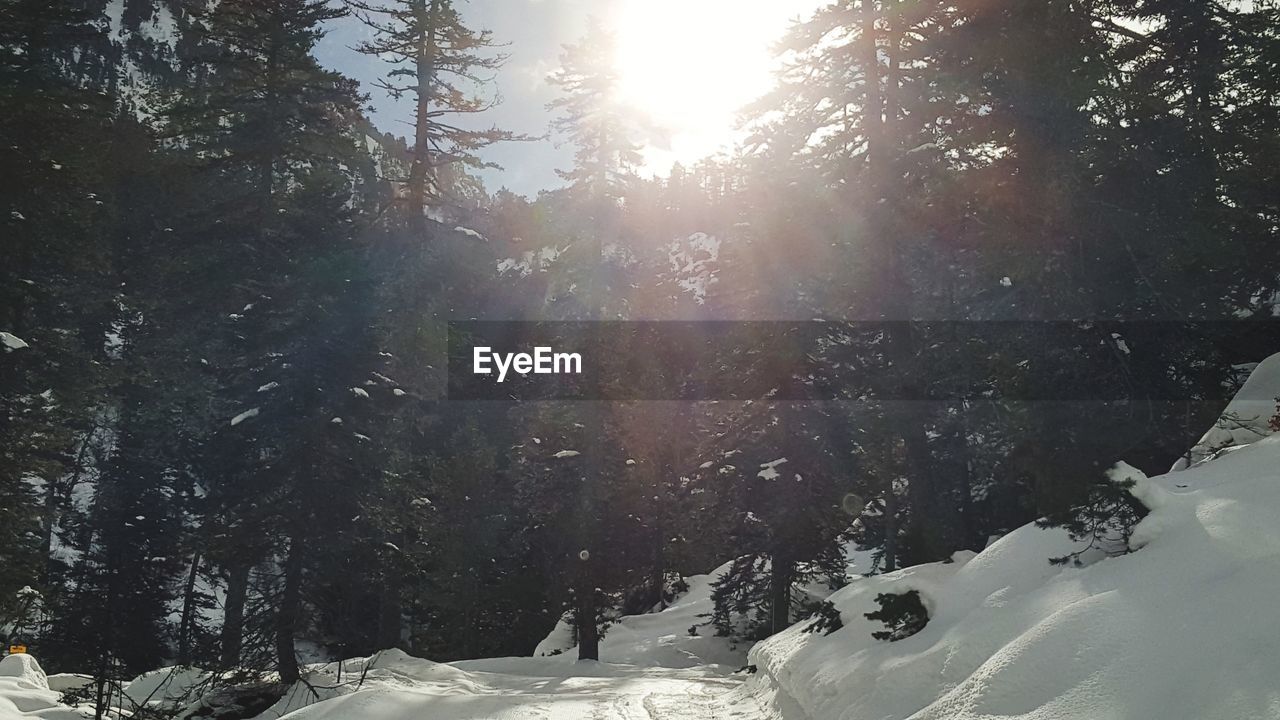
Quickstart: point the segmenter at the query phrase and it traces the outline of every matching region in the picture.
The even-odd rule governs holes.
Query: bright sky
[[[655,129],[645,150],[649,172],[665,173],[674,160],[688,163],[734,143],[735,111],[770,87],[771,45],[780,38],[791,20],[814,11],[824,0],[492,0],[485,2],[460,2],[464,15],[476,26],[491,29],[498,41],[508,43],[509,60],[496,80],[504,103],[486,116],[483,122],[536,136],[545,135],[550,118],[544,106],[555,94],[545,77],[557,66],[562,44],[576,41],[585,30],[589,13],[598,16],[617,33],[621,95]],[[562,184],[553,170],[569,166],[572,151],[551,140],[508,144],[490,149],[488,157],[505,168],[487,173],[486,181],[493,190],[503,186],[529,195]],[[317,53],[323,62],[367,83],[385,70],[376,60],[348,51],[368,30],[351,19],[335,25]],[[394,102],[370,88],[378,127],[401,135],[407,134],[411,108],[407,101]]]
[[[665,132],[665,143],[653,143],[645,151],[650,170],[665,174],[673,161],[688,163],[734,143],[737,110],[770,89],[775,59],[771,49],[793,19],[816,8],[821,3],[813,0],[623,0],[615,16],[623,97]]]

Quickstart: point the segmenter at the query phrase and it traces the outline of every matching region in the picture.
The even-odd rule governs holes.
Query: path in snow
[[[512,676],[508,675],[489,678],[495,687],[506,686],[507,692],[488,698],[483,710],[474,714],[450,715],[457,718],[492,718],[496,720],[535,718],[551,720],[758,720],[764,716],[751,700],[736,691],[742,684],[740,680],[725,678],[693,677],[673,671],[647,671],[637,676],[545,678]]]
[[[345,677],[365,677],[356,689],[347,685],[322,701],[299,687],[258,719],[317,720],[405,720],[437,717],[452,720],[766,720],[772,716],[746,691],[742,679],[707,669],[645,668],[604,663],[576,663],[564,658],[503,658],[439,664],[387,650],[365,667],[346,666]],[[316,667],[315,684],[323,686],[335,666]]]

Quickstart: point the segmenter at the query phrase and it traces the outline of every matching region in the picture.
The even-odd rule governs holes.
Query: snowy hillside
[[[1084,552],[1079,566],[1049,564],[1049,559],[1082,549],[1062,530],[1023,526],[977,554],[957,553],[952,562],[918,566],[855,581],[830,596],[844,626],[828,635],[808,631],[804,621],[753,647],[747,659],[756,669],[744,685],[734,667],[743,655],[725,639],[687,632],[710,610],[710,575],[691,578],[689,591],[661,613],[621,618],[601,644],[603,662],[578,663],[567,649],[567,628],[560,627],[539,648],[544,657],[490,659],[441,664],[394,652],[308,668],[307,677],[260,717],[266,719],[415,718],[647,718],[651,720],[847,720],[1016,718],[1026,720],[1182,719],[1231,720],[1280,717],[1280,619],[1273,606],[1280,589],[1280,436],[1269,436],[1183,470],[1150,479],[1122,462],[1110,476],[1135,482],[1130,491],[1151,510],[1132,534],[1133,553],[1111,558],[1098,551]],[[20,654],[0,662],[0,720],[82,717],[58,703],[35,659]],[[877,594],[918,591],[930,619],[915,635],[891,642],[871,637],[885,626],[864,616],[877,608]],[[1237,412],[1243,400],[1277,395],[1276,357],[1262,364],[1227,413]],[[126,692],[153,698],[171,695],[162,670],[139,678]],[[174,684],[184,687],[199,682],[200,673],[188,673]]]
[[[1280,355],[1273,355],[1257,365],[1214,425],[1173,468],[1180,470],[1227,451],[1231,448],[1247,445],[1274,432],[1270,422],[1278,415],[1278,398],[1280,394]]]
[[[829,636],[804,633],[799,624],[754,647],[750,657],[760,671],[751,682],[785,706],[793,703],[812,720],[1020,718],[1046,720],[1121,718],[1182,718],[1202,720],[1280,717],[1280,620],[1272,603],[1280,590],[1280,480],[1280,437],[1269,437],[1191,469],[1148,479],[1130,468],[1112,475],[1137,480],[1132,492],[1153,511],[1137,527],[1132,540],[1138,552],[1114,558],[1085,558],[1084,568],[1051,566],[1046,559],[1080,549],[1061,531],[1026,526],[1001,539],[976,557],[959,557],[955,563],[920,566],[857,582],[831,596],[845,626]],[[872,639],[871,633],[884,627],[863,617],[877,608],[876,594],[918,590],[931,618],[920,633],[894,643]],[[1275,397],[1274,357],[1258,369],[1262,380],[1246,386],[1246,392]]]

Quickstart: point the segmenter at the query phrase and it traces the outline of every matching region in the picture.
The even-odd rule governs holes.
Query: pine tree
[[[575,190],[596,202],[619,199],[633,180],[635,168],[642,162],[638,144],[634,139],[637,131],[618,95],[618,81],[612,55],[614,40],[597,19],[592,19],[586,34],[578,43],[566,46],[561,56],[561,67],[549,77],[549,82],[560,89],[561,96],[550,102],[547,107],[556,114],[551,127],[566,136],[575,147],[574,168],[558,172]]]
[[[168,134],[182,139],[190,152],[202,165],[233,180],[241,189],[219,209],[229,219],[250,209],[254,225],[267,236],[278,223],[279,198],[286,195],[291,182],[316,166],[330,166],[353,153],[353,143],[343,132],[355,122],[361,100],[355,81],[321,68],[310,53],[324,32],[319,25],[345,15],[322,0],[288,0],[276,4],[235,0],[218,4],[200,24],[201,51],[189,63],[204,76],[203,81],[179,95],[168,114]]]
[[[376,85],[396,100],[408,94],[414,99],[415,123],[409,177],[395,179],[406,184],[406,196],[410,217],[421,218],[427,205],[456,204],[444,177],[453,168],[479,169],[497,166],[481,158],[480,151],[497,142],[521,139],[517,134],[496,128],[470,129],[466,117],[483,113],[495,106],[497,98],[489,99],[472,92],[471,87],[493,81],[486,75],[499,69],[506,59],[489,31],[469,28],[452,0],[393,0],[381,3],[348,0],[361,19],[375,31],[375,38],[360,44],[357,51],[383,59],[394,67]]]
[[[115,314],[111,243],[96,225],[109,222],[110,214],[104,204],[103,149],[111,139],[109,99],[78,85],[61,73],[57,59],[97,32],[86,13],[38,2],[0,1],[0,99],[7,109],[0,120],[0,158],[7,170],[0,182],[0,225],[5,238],[4,261],[0,266],[0,396],[0,489],[3,539],[0,543],[0,616],[22,605],[17,595],[26,587],[52,601],[63,566],[52,557],[69,501],[69,488],[87,469],[89,444],[102,406],[97,395],[109,379],[103,361],[106,328]]]
[[[267,4],[235,0],[218,4],[203,22],[197,63],[207,80],[181,93],[168,115],[167,133],[180,139],[203,181],[221,190],[197,226],[215,250],[203,266],[218,269],[206,281],[237,287],[236,298],[206,326],[215,329],[204,358],[222,391],[213,453],[205,454],[218,503],[210,512],[223,527],[209,527],[211,533],[234,544],[214,544],[232,580],[234,602],[222,640],[222,663],[237,664],[250,567],[274,557],[283,567],[283,580],[273,601],[276,664],[286,681],[298,677],[292,639],[302,626],[301,595],[317,518],[342,506],[361,486],[344,483],[361,463],[358,437],[330,423],[357,394],[352,389],[371,361],[357,341],[368,330],[362,255],[352,218],[357,152],[347,132],[358,116],[360,100],[353,81],[320,67],[310,53],[322,33],[320,24],[344,15],[324,2],[301,0]],[[332,481],[343,489],[320,504],[321,488]]]

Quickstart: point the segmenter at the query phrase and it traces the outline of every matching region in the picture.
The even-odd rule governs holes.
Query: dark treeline
[[[50,670],[93,672],[103,683],[169,663],[276,670],[289,682],[309,657],[358,655],[393,646],[439,660],[528,653],[567,611],[587,658],[616,614],[660,607],[686,576],[734,561],[716,588],[715,630],[759,638],[803,616],[799,582],[842,580],[845,543],[877,549],[877,572],[945,558],[1033,520],[1070,526],[1087,545],[1099,524],[1139,512],[1103,474],[1118,459],[1163,472],[1216,415],[1230,392],[1233,365],[1257,359],[1265,345],[1115,330],[1114,320],[1259,321],[1279,311],[1280,8],[1265,0],[840,0],[788,31],[777,88],[744,113],[748,141],[738,152],[649,180],[638,175],[640,129],[614,98],[609,36],[597,26],[563,54],[554,130],[577,149],[563,188],[531,198],[485,190],[474,174],[489,143],[523,139],[475,121],[490,105],[487,75],[501,70],[500,40],[466,25],[451,0],[326,1],[0,0],[0,550],[0,626],[23,635]],[[1062,320],[959,344],[940,323],[893,323],[887,332],[859,333],[837,323],[801,378],[823,402],[460,403],[443,398],[448,320],[525,319]],[[371,128],[360,88],[311,56],[326,24],[351,12],[375,33],[361,51],[395,58],[381,91],[413,99],[418,124],[407,144]],[[1086,403],[1001,401],[1048,384],[1125,400]],[[760,337],[760,352],[718,358],[712,370],[730,375],[785,350],[786,338]],[[663,369],[642,347],[618,347],[639,374]],[[888,401],[925,395],[965,398],[935,403]]]

